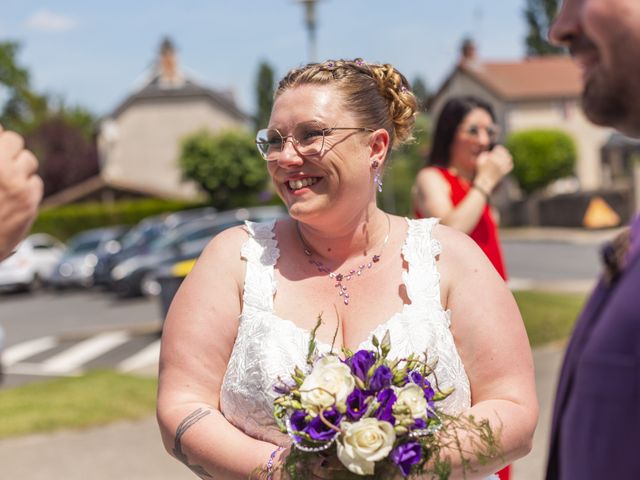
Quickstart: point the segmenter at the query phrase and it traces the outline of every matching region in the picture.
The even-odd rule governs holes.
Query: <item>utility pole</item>
[[[309,39],[308,50],[308,60],[310,63],[317,62],[316,26],[316,18],[315,9],[316,3],[321,0],[296,0],[296,2],[304,6],[305,14],[305,24]]]

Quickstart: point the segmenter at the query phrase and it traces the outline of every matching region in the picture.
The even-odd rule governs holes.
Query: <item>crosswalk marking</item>
[[[130,337],[125,331],[115,331],[94,336],[75,345],[42,363],[42,369],[44,373],[68,372],[72,372],[79,368],[85,363],[128,341]]]
[[[59,344],[55,337],[43,337],[40,338],[24,342],[6,349],[2,354],[2,363],[7,367],[15,364],[26,358],[30,357],[55,347]]]
[[[160,351],[161,340],[157,340],[143,349],[118,364],[117,368],[121,371],[126,372],[130,372],[140,368],[146,367],[158,362]]]

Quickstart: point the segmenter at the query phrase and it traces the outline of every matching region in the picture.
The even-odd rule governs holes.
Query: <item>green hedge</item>
[[[150,199],[121,201],[109,204],[89,203],[75,204],[45,209],[40,212],[32,228],[32,232],[41,232],[48,233],[63,241],[80,231],[112,225],[134,225],[144,218],[152,215],[205,206],[201,203],[182,201]]]
[[[508,137],[506,144],[513,157],[514,165],[513,172],[523,190],[528,193],[544,187],[553,181],[573,174],[577,155],[575,143],[572,137],[563,131],[554,129],[534,129],[516,132]]]

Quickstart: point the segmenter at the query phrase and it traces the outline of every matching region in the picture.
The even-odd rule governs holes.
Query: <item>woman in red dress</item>
[[[417,218],[430,217],[439,217],[442,223],[465,232],[476,241],[503,279],[508,278],[499,241],[496,223],[490,205],[490,195],[502,179],[513,168],[512,159],[506,148],[496,144],[498,129],[492,106],[474,97],[452,97],[444,106],[436,125],[432,147],[425,167],[418,173],[412,193],[414,213]],[[510,465],[497,473],[501,480],[508,480],[510,476]]]
[[[498,133],[494,112],[490,105],[475,97],[452,97],[443,108],[436,125],[432,147],[425,167],[418,173],[413,190],[413,208],[416,217],[439,217],[443,224],[456,228],[470,235],[485,253],[500,275],[506,280],[507,276],[498,237],[496,224],[490,205],[490,195],[502,179],[512,168],[512,160],[508,151],[501,145],[495,145]]]

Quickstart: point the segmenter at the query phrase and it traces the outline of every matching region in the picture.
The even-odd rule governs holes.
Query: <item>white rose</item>
[[[319,359],[314,365],[312,371],[305,379],[300,388],[302,406],[313,415],[321,410],[332,406],[335,402],[338,408],[342,410],[346,407],[346,398],[354,389],[355,383],[349,367],[340,361],[338,357],[332,355],[328,355]]]
[[[427,401],[424,395],[424,393],[421,387],[413,383],[409,383],[401,388],[396,390],[397,399],[394,405],[403,405],[409,408],[413,418],[424,418],[427,413]]]
[[[382,460],[388,455],[392,448],[396,437],[393,425],[385,421],[380,421],[375,418],[366,418],[354,423],[342,422],[340,427],[344,428],[344,432],[337,443],[337,455],[342,464],[350,471],[359,475],[370,475],[374,473],[375,462]]]

